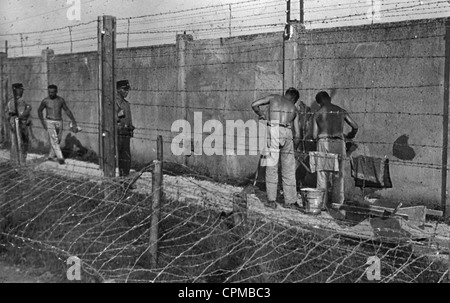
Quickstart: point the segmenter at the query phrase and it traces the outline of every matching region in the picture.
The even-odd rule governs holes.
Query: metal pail
[[[325,190],[323,189],[309,188],[300,189],[303,205],[306,213],[317,215],[321,213],[321,210],[323,206],[325,195]]]

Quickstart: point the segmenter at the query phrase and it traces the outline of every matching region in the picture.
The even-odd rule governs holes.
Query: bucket
[[[308,188],[300,189],[303,205],[306,213],[316,215],[320,214],[324,203],[325,193],[326,193],[324,189]]]

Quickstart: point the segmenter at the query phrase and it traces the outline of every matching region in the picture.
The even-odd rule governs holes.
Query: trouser
[[[345,142],[340,139],[334,139],[324,138],[318,140],[317,149],[320,152],[331,153],[339,155],[339,172],[321,171],[317,171],[317,188],[324,189],[326,190],[325,199],[328,207],[333,203],[342,204],[344,201],[344,158],[346,154],[345,146]]]
[[[20,141],[21,146],[20,163],[18,157],[17,159],[18,153],[18,148],[17,135],[15,131],[16,127],[15,126],[10,128],[11,144],[11,146],[10,157],[13,162],[18,164],[21,163],[25,164],[29,147],[29,142],[28,127],[22,122],[20,122],[19,131],[19,135],[21,142]]]
[[[120,135],[119,133],[118,138],[118,156],[119,174],[121,177],[126,176],[128,176],[130,171],[131,165],[131,157],[130,144],[131,136],[127,135]]]
[[[47,129],[49,137],[50,144],[51,146],[49,154],[49,158],[53,158],[56,157],[59,159],[64,159],[60,146],[61,140],[62,142],[63,123],[62,121],[54,120],[50,120],[46,120]]]
[[[297,198],[295,172],[295,162],[292,130],[285,127],[272,126],[267,128],[270,133],[269,152],[267,156],[269,158],[266,162],[266,184],[267,196],[269,201],[276,201],[278,182],[278,164],[281,160],[281,173],[285,204],[293,204],[297,202]]]

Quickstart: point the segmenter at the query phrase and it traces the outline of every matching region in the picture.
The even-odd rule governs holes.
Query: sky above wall
[[[282,0],[78,0],[0,0],[0,52],[4,49],[4,41],[8,39],[9,55],[25,55],[38,52],[47,45],[61,52],[92,50],[96,45],[97,25],[95,21],[100,15],[112,15],[118,18],[118,47],[168,43],[173,42],[176,34],[186,31],[196,38],[204,38],[223,37],[270,31],[282,31],[286,20],[286,1]],[[341,0],[337,1],[323,0],[304,0],[306,28],[329,27],[399,21],[403,20],[444,17],[450,15],[450,0]],[[291,20],[300,19],[300,0],[291,0]],[[70,20],[67,13],[72,11],[77,2],[81,3],[79,20]],[[56,28],[64,28],[57,31],[45,32]]]

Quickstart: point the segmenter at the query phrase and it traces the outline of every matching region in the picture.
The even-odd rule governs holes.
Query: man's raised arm
[[[270,102],[272,98],[272,96],[271,95],[257,100],[252,103],[252,108],[255,113],[259,116],[259,119],[267,120],[267,116],[266,118],[261,111],[260,106],[268,105]]]
[[[358,126],[356,122],[351,118],[347,112],[345,114],[345,121],[352,129],[352,131],[348,133],[348,134],[344,136],[349,139],[353,139],[356,135],[358,131]]]
[[[319,130],[317,122],[317,114],[316,112],[313,116],[312,127],[313,125],[313,140],[317,140],[318,138]]]
[[[43,125],[44,130],[47,130],[47,126],[44,119],[43,111],[45,108],[46,107],[45,104],[44,100],[43,100],[40,105],[38,109],[38,116],[40,120],[42,125]]]
[[[294,124],[294,150],[297,150],[301,142],[302,138],[301,133],[302,135],[301,130],[302,128],[300,124],[300,113],[298,112],[297,111],[296,116],[293,122]]]

